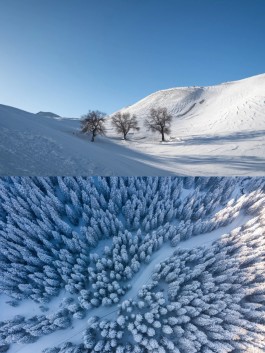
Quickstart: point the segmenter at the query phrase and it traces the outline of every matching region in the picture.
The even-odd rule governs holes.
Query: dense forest
[[[15,347],[18,351],[27,345],[34,347],[39,338],[64,329],[66,342],[53,342],[42,351],[48,353],[90,353],[94,352],[143,353],[244,352],[251,348],[265,350],[265,274],[264,270],[265,190],[265,178],[185,177],[93,177],[2,177],[0,183],[0,296],[6,297],[5,307],[19,308],[26,299],[39,304],[40,314],[32,316],[15,315],[7,320],[0,320],[0,352],[7,352]],[[211,243],[211,233],[218,230],[225,235],[212,244],[183,249],[178,245],[206,233]],[[134,282],[166,247],[172,249],[170,256],[157,263],[141,288],[135,293]],[[71,343],[71,326],[80,319],[85,323],[79,344]],[[64,296],[56,310],[49,312],[49,302],[63,292]],[[226,235],[226,227],[241,217],[245,221]],[[114,312],[111,318],[103,316],[108,307]]]

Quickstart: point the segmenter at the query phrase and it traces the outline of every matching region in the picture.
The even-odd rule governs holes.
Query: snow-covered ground
[[[175,88],[154,93],[135,104],[120,111],[137,115],[141,131],[129,135],[129,141],[122,141],[111,126],[110,118],[107,118],[107,137],[96,139],[96,143],[90,143],[89,139],[80,136],[77,132],[79,125],[79,119],[52,118],[29,113],[15,108],[0,105],[0,175],[144,175],[262,175],[265,171],[265,121],[264,117],[265,105],[265,74],[246,79],[210,87],[193,87]],[[150,109],[165,106],[173,116],[172,129],[166,143],[161,143],[159,134],[148,132],[144,126],[144,121]]]
[[[120,111],[137,115],[139,121],[140,131],[131,135],[131,142],[118,142],[124,146],[163,158],[164,163],[170,171],[176,170],[178,174],[206,175],[210,174],[241,175],[263,174],[265,170],[264,165],[265,137],[265,122],[264,118],[265,106],[265,74],[242,80],[225,83],[216,86],[204,87],[185,87],[159,91],[143,99],[131,106],[125,108]],[[143,121],[148,117],[150,108],[166,107],[173,118],[171,132],[166,143],[159,142],[160,135],[147,131]],[[109,136],[117,136],[109,120],[108,131]]]

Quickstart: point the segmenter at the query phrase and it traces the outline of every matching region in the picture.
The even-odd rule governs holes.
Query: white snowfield
[[[89,138],[88,138],[77,133],[80,126],[79,119],[64,119],[52,118],[40,116],[11,107],[0,105],[0,175],[27,175],[32,176],[69,175],[73,176],[78,175],[83,175],[87,176],[96,175],[107,176],[111,175],[128,176],[149,175],[158,176],[167,174],[161,163],[156,158],[140,152],[134,151],[115,143],[112,139],[104,138],[97,138],[95,143],[91,143]]]
[[[107,117],[107,138],[97,138],[95,143],[91,143],[88,138],[81,137],[77,132],[79,125],[78,119],[59,119],[29,113],[10,107],[0,105],[0,175],[7,175],[148,175],[265,175],[265,74],[241,80],[208,87],[185,87],[159,91],[122,110],[137,115],[141,131],[128,134],[129,141],[122,141],[111,125],[111,119]],[[159,134],[147,131],[144,122],[151,108],[166,107],[173,118],[171,132],[165,143],[161,143]]]
[[[181,174],[205,175],[210,174],[238,175],[243,174],[257,175],[265,172],[265,84],[265,74],[237,81],[225,83],[216,86],[202,87],[188,87],[176,88],[155,92],[131,106],[125,108],[120,111],[137,115],[139,121],[140,131],[132,135],[133,143],[123,143],[123,145],[129,146],[136,150],[144,151],[148,154],[163,157],[164,164],[171,170]],[[159,134],[147,131],[143,121],[148,117],[150,108],[165,107],[173,117],[171,132],[166,143],[159,142]],[[109,134],[115,136],[114,130],[109,123]]]

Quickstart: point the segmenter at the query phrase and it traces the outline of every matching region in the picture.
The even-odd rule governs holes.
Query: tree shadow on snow
[[[182,140],[182,144],[185,145],[200,145],[214,143],[236,142],[243,141],[250,141],[256,138],[263,137],[265,137],[265,130],[258,130],[260,131],[251,130],[253,131],[237,132],[225,135],[192,135],[189,137]]]
[[[222,155],[216,156],[210,155],[206,156],[194,155],[188,155],[183,156],[179,155],[171,158],[171,161],[173,161],[178,165],[201,165],[201,168],[199,174],[202,175],[204,174],[203,165],[212,165],[212,175],[216,175],[216,170],[218,170],[218,166],[222,166],[225,170],[229,171],[229,175],[236,175],[238,171],[245,172],[244,174],[250,174],[254,172],[256,174],[264,175],[265,171],[265,158],[254,156],[231,156]]]

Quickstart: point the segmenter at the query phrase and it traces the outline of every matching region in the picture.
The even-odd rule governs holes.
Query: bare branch
[[[147,129],[155,132],[159,132],[162,136],[162,141],[165,141],[165,134],[169,134],[170,132],[170,128],[172,120],[172,115],[168,114],[167,109],[168,108],[162,108],[154,109],[154,108],[150,110],[150,115],[145,121],[145,125]]]
[[[135,115],[131,116],[130,113],[123,113],[117,112],[112,118],[112,124],[118,133],[119,133],[123,134],[123,138],[126,140],[128,134],[130,130],[134,130],[139,131],[140,128],[138,126],[137,118]]]
[[[99,111],[89,111],[87,114],[82,116],[81,125],[81,132],[87,134],[92,134],[91,141],[94,142],[96,136],[99,135],[105,135],[105,131],[106,131],[104,124],[104,119],[106,114]]]

